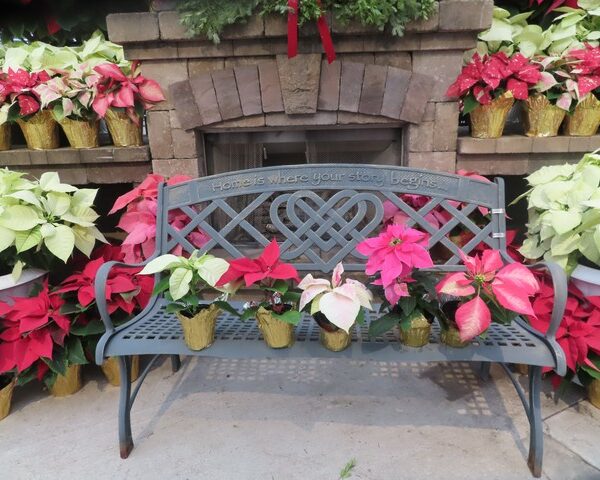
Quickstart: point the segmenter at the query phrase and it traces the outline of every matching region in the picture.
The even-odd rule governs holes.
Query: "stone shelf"
[[[457,168],[476,171],[485,175],[518,175],[531,173],[543,166],[577,162],[584,153],[600,148],[600,135],[588,137],[574,137],[562,136],[542,138],[532,138],[522,135],[507,135],[497,139],[480,139],[463,136],[458,138],[457,157]]]
[[[79,185],[90,183],[101,184],[108,184],[138,182],[147,174],[151,172],[151,160],[149,147],[145,145],[138,147],[124,147],[104,146],[96,148],[86,149],[61,148],[50,150],[31,150],[24,148],[15,148],[5,151],[0,151],[0,167],[7,167],[13,170],[23,171],[37,177],[46,171],[58,171],[63,182]]]

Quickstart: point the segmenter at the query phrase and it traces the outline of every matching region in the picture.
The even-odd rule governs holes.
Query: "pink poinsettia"
[[[436,287],[437,294],[445,294],[464,299],[456,312],[455,321],[460,333],[461,340],[468,341],[486,331],[491,324],[492,316],[489,305],[493,306],[494,314],[500,316],[501,321],[510,321],[510,312],[526,315],[535,315],[529,298],[539,291],[540,287],[534,275],[523,265],[515,263],[504,266],[500,253],[496,250],[486,250],[479,256],[468,256],[461,252],[461,257],[466,268],[466,272],[457,272],[446,275]]]
[[[365,271],[369,275],[381,274],[381,280],[384,286],[390,284],[399,277],[405,277],[411,273],[414,268],[428,268],[434,265],[427,249],[428,236],[420,231],[400,225],[388,225],[385,230],[376,237],[367,239],[357,245],[356,250],[368,258]]]
[[[298,285],[303,292],[300,299],[299,310],[303,310],[308,305],[312,303],[311,313],[320,312],[333,324],[344,331],[348,332],[358,317],[361,307],[372,310],[372,295],[362,283],[352,279],[342,280],[343,266],[340,262],[334,269],[331,281],[324,279],[316,279],[310,274],[306,275]]]
[[[414,282],[411,278],[403,277],[398,277],[388,284],[384,286],[382,279],[380,278],[371,283],[375,285],[383,286],[384,290],[384,295],[386,299],[391,305],[395,305],[399,302],[401,298],[410,296],[409,288],[408,283]]]
[[[6,101],[11,104],[11,109],[16,106],[19,117],[26,117],[39,111],[41,107],[39,95],[35,91],[36,88],[50,80],[50,75],[45,71],[30,73],[23,69],[14,70],[10,67],[3,81],[0,96],[4,97]]]

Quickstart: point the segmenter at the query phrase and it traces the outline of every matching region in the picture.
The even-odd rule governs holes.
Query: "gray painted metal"
[[[462,249],[467,254],[482,241],[500,251],[507,263],[512,261],[506,252],[506,237],[504,187],[501,179],[488,183],[460,176],[399,167],[317,164],[319,165],[263,168],[206,177],[171,186],[160,185],[157,225],[157,251],[153,257],[170,251],[178,244],[191,253],[195,248],[188,236],[200,228],[212,239],[201,248],[201,252],[217,249],[237,258],[268,244],[271,238],[251,223],[254,214],[268,204],[269,222],[285,239],[281,245],[282,259],[294,263],[299,270],[329,272],[342,260],[347,271],[363,271],[366,259],[355,250],[356,244],[379,230],[384,213],[384,202],[389,201],[410,218],[408,225],[417,226],[430,234],[430,248],[439,243],[453,254],[444,264],[435,266],[435,270],[448,271],[464,269],[460,263],[459,248],[446,237],[458,225],[470,230],[474,236]],[[174,315],[166,313],[164,299],[155,297],[141,314],[124,325],[115,328],[108,314],[105,297],[106,280],[111,269],[120,263],[108,262],[98,270],[95,287],[98,306],[106,331],[98,344],[95,358],[99,365],[106,356],[120,356],[121,379],[129,379],[129,354],[171,354],[173,370],[179,369],[179,355],[211,356],[232,358],[295,357],[320,357],[353,358],[406,362],[457,361],[479,362],[482,378],[488,375],[490,362],[508,363],[529,364],[529,399],[511,375],[526,410],[531,429],[529,464],[534,476],[541,476],[542,448],[540,397],[541,367],[552,367],[560,374],[566,371],[565,356],[555,338],[566,305],[567,287],[565,274],[556,264],[540,263],[531,268],[546,268],[554,278],[555,298],[551,324],[545,335],[533,330],[520,318],[508,326],[492,324],[485,340],[477,339],[464,349],[449,348],[439,343],[439,325],[435,322],[429,345],[418,349],[401,346],[392,332],[380,338],[369,339],[365,329],[357,328],[350,349],[336,353],[327,351],[318,344],[318,326],[306,315],[297,329],[297,341],[291,349],[270,350],[264,344],[254,322],[243,323],[228,313],[219,318],[215,344],[203,352],[192,352],[183,344],[181,328]],[[120,455],[125,459],[133,448],[129,412],[145,376],[144,371],[132,395],[130,382],[122,380],[119,416]],[[397,195],[403,193],[420,194],[431,198],[423,207],[414,210]],[[190,223],[179,231],[168,224],[169,212],[182,211],[190,217]],[[438,229],[426,217],[438,206],[452,217]],[[488,209],[491,214],[488,224],[478,226],[468,216],[478,208]],[[216,212],[230,218],[226,225],[215,228],[211,220]],[[236,244],[234,236],[242,230],[246,241]],[[368,314],[368,321],[376,318],[376,314]]]

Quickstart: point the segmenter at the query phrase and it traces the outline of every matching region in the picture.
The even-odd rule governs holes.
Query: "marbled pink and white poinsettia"
[[[335,267],[331,280],[315,278],[310,274],[306,275],[298,285],[303,291],[298,309],[302,310],[311,303],[311,314],[321,312],[334,325],[348,333],[357,318],[362,307],[372,310],[371,302],[373,298],[372,293],[361,283],[352,279],[341,280],[344,269],[341,262]]]

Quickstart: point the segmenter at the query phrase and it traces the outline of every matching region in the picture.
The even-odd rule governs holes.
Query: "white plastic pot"
[[[11,274],[0,276],[0,301],[11,303],[11,298],[16,297],[24,297],[28,296],[33,286],[42,283],[44,277],[47,273],[45,270],[33,269],[24,269],[17,283],[15,282]]]
[[[593,296],[600,296],[600,269],[591,268],[582,265],[578,265],[573,272],[571,276],[572,280],[575,285],[586,297]]]

